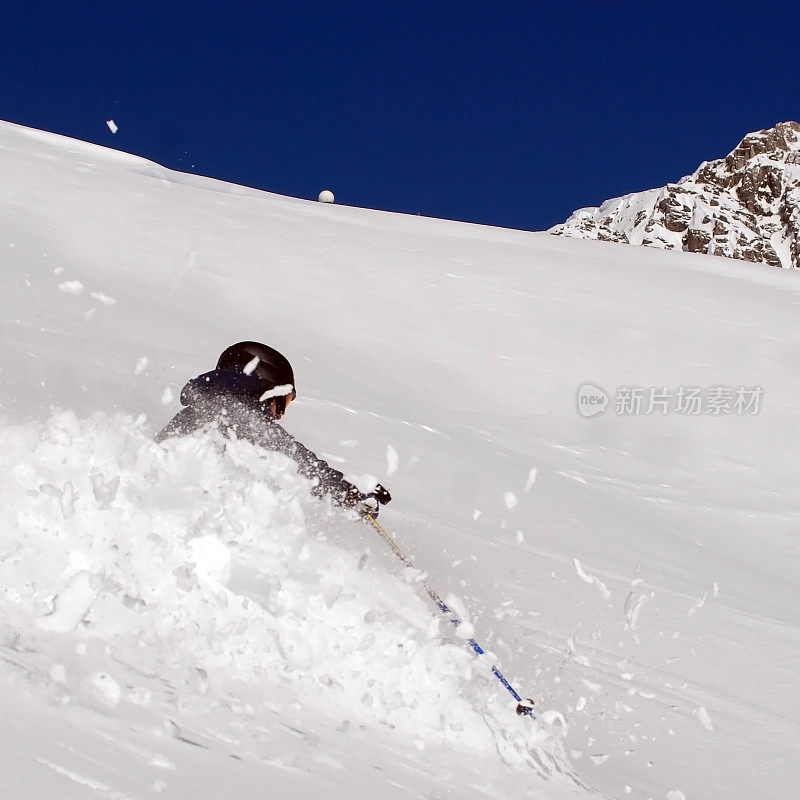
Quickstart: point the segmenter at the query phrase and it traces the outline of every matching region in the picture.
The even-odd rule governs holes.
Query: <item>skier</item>
[[[215,369],[189,381],[181,391],[181,402],[184,407],[155,438],[157,442],[176,436],[185,435],[207,427],[215,427],[225,436],[235,435],[267,449],[284,453],[296,462],[299,473],[313,482],[312,493],[319,497],[326,496],[337,506],[354,509],[364,518],[368,515],[377,517],[380,506],[392,500],[389,492],[378,484],[372,492],[363,493],[339,472],[293,438],[277,421],[283,417],[289,404],[297,395],[292,367],[284,356],[272,348],[256,342],[246,341],[229,346],[221,355]]]

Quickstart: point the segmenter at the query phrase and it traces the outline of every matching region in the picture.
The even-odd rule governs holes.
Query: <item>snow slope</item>
[[[265,791],[287,797],[581,797],[591,788],[610,798],[779,798],[798,782],[800,640],[797,601],[800,554],[795,458],[800,442],[796,274],[737,262],[310,203],[176,173],[135,157],[4,123],[0,127],[1,392],[0,615],[0,772],[13,797],[261,797]],[[239,444],[184,439],[157,448],[150,438],[172,416],[184,381],[209,368],[225,345],[246,337],[268,341],[293,360],[300,394],[285,421],[289,430],[364,486],[378,478],[396,497],[381,518],[432,585],[460,611],[492,654],[484,665],[431,608],[416,574],[405,571],[371,530],[314,502],[289,460]],[[758,414],[615,414],[618,387],[762,387]],[[518,690],[536,701],[538,721],[517,718],[510,698],[487,671],[494,658]],[[588,419],[577,412],[576,392],[589,382],[612,398],[606,412]]]

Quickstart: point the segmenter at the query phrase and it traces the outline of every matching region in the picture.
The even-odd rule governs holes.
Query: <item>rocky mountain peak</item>
[[[797,149],[798,140],[800,140],[800,125],[796,122],[791,121],[778,123],[775,127],[748,134],[739,144],[726,159],[726,167],[732,170],[740,168],[749,160],[762,153],[771,154],[784,154]]]
[[[800,268],[800,124],[790,121],[779,123],[772,128],[747,134],[725,158],[705,162],[691,175],[664,187],[608,200],[598,207],[579,209],[564,223],[549,230],[554,234],[721,255],[779,267]]]

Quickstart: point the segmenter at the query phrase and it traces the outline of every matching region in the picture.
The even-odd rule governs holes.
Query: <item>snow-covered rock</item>
[[[772,128],[748,134],[727,157],[702,164],[693,174],[663,187],[608,200],[598,207],[579,209],[567,221],[552,228],[550,234],[626,243],[730,257],[777,267],[800,268],[800,125],[796,122],[783,122]]]

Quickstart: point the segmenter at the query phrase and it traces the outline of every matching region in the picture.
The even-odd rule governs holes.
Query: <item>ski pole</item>
[[[516,713],[520,715],[533,716],[533,701],[529,699],[529,705],[524,704],[520,696],[502,674],[496,665],[493,665],[491,671],[517,702]],[[371,514],[367,513],[366,518],[388,545],[393,552],[406,566],[416,569],[414,565],[402,551],[394,540],[377,521]],[[442,613],[447,616],[454,627],[460,626],[461,621],[444,602],[429,584],[425,581],[423,585],[427,593]],[[469,638],[467,642],[477,655],[485,655],[485,652],[473,638]]]

